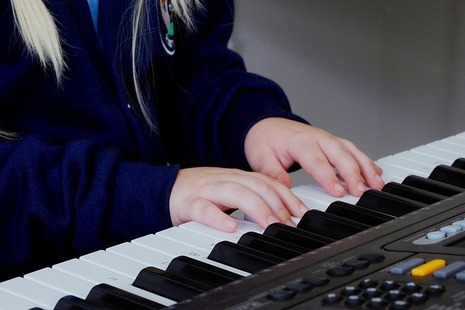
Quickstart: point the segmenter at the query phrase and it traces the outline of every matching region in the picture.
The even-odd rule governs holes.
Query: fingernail
[[[236,230],[238,226],[237,222],[231,219],[230,219],[225,222],[227,223],[225,223],[229,230],[230,231],[234,231]]]
[[[367,188],[364,183],[361,182],[357,184],[357,189],[358,191],[363,192],[367,190]]]
[[[302,215],[304,215],[309,209],[308,207],[302,204],[303,205],[300,205],[299,209]]]
[[[377,182],[382,183],[384,183],[384,181],[381,177],[380,175],[376,175],[376,178]]]
[[[285,224],[292,227],[296,227],[295,223],[291,220],[290,220]]]
[[[334,187],[335,191],[339,192],[340,193],[345,193],[345,189],[344,188],[340,183],[336,183]]]
[[[269,217],[268,218],[268,222],[267,220],[268,225],[279,222],[276,217],[272,216],[271,216]]]

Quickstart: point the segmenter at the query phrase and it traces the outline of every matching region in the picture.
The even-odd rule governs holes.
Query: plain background
[[[465,1],[410,0],[236,0],[236,21],[231,46],[243,56],[249,70],[273,79],[283,87],[289,98],[294,111],[316,126],[352,141],[375,160],[461,132],[465,131]],[[311,182],[310,178],[299,171],[293,175],[295,186]]]

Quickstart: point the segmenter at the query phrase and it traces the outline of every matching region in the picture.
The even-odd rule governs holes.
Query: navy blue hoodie
[[[148,59],[139,71],[158,131],[151,131],[139,111],[132,81],[130,52],[131,32],[130,0],[100,0],[100,17],[97,34],[86,0],[50,0],[45,3],[55,18],[62,37],[67,66],[63,83],[58,86],[53,72],[40,66],[39,61],[28,53],[15,27],[10,1],[0,1],[0,128],[20,134],[20,140],[0,140],[0,279],[5,279],[61,261],[171,227],[168,204],[171,189],[180,167],[215,166],[249,169],[243,150],[244,137],[252,125],[264,117],[277,116],[303,121],[291,113],[285,94],[273,81],[246,72],[242,58],[227,47],[233,25],[233,1],[221,0],[204,1],[204,10],[197,11],[194,18],[196,30],[190,33],[180,22],[174,21],[174,36],[166,37],[168,30],[162,18],[160,7],[155,2],[151,9],[150,53],[141,50],[141,59]]]

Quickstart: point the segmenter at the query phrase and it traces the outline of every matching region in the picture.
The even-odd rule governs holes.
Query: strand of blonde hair
[[[13,10],[16,25],[26,46],[28,51],[37,57],[44,68],[50,66],[53,68],[58,84],[60,84],[62,80],[66,66],[63,53],[62,44],[56,23],[53,17],[42,1],[34,0],[10,0]]]
[[[58,85],[62,83],[66,68],[65,56],[62,47],[63,43],[60,36],[56,22],[52,15],[45,5],[43,0],[10,0],[13,9],[16,26],[29,52],[38,58],[43,68],[52,67],[54,71]],[[141,112],[149,127],[154,131],[157,129],[155,124],[143,92],[139,78],[137,65],[141,59],[139,57],[142,50],[147,47],[146,44],[148,39],[144,31],[150,30],[150,19],[148,6],[151,0],[137,0],[134,7],[132,31],[131,61],[132,65],[132,77],[135,89],[137,99]],[[188,29],[193,30],[194,26],[192,15],[195,8],[201,8],[201,0],[172,0],[173,9],[176,15],[186,24]],[[0,135],[10,136],[9,133],[0,130]]]

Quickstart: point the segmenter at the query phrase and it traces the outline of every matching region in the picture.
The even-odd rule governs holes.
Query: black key
[[[440,165],[435,167],[433,171],[428,178],[457,186],[465,189],[465,170],[458,168],[444,165]]]
[[[297,225],[299,228],[335,239],[339,240],[362,231],[370,228],[370,226],[347,219],[336,215],[313,209],[306,212]]]
[[[69,295],[68,295],[61,298],[60,299],[57,303],[54,308],[54,310],[98,310],[102,309],[102,310],[106,309],[110,310],[112,308],[105,307],[101,307],[93,304],[88,301],[75,296]],[[38,310],[42,308],[40,308],[35,307],[29,310]]]
[[[207,258],[247,272],[254,273],[264,269],[268,268],[284,261],[283,259],[251,248],[228,241],[222,241],[217,243]]]
[[[451,197],[465,191],[465,189],[458,187],[442,182],[422,177],[413,175],[405,178],[402,184],[410,185],[410,186],[421,189],[441,195]]]
[[[279,223],[275,223],[268,226],[265,230],[263,234],[269,236],[273,237],[277,239],[283,240],[289,243],[292,243],[309,251],[322,247],[331,243],[335,242],[337,240],[328,237],[309,232],[304,230]]]
[[[218,287],[243,277],[240,275],[209,264],[201,261],[196,260],[190,257],[180,256],[172,260],[166,270],[166,271],[176,275],[185,277],[212,287]]]
[[[465,170],[465,158],[458,158],[457,161],[456,159],[452,165],[452,167],[453,167]]]
[[[401,197],[388,193],[371,189],[364,192],[356,204],[362,206],[375,210],[380,212],[389,214],[393,216],[399,217],[419,209],[425,206],[425,204],[405,198]]]
[[[167,307],[158,303],[139,296],[134,294],[112,286],[107,284],[100,284],[93,287],[86,298],[87,301],[100,306],[100,307],[105,308],[119,310],[129,309],[140,310],[161,309]]]
[[[417,201],[423,203],[428,204],[432,204],[445,199],[448,197],[430,192],[410,186],[405,184],[400,184],[395,182],[391,182],[384,185],[382,191],[389,193],[399,196]]]
[[[285,260],[293,258],[307,252],[307,250],[297,246],[275,238],[254,232],[248,232],[243,234],[237,243],[281,258]]]
[[[184,278],[154,267],[147,267],[140,272],[133,283],[134,286],[165,297],[175,301],[179,301],[191,298],[196,295],[203,293],[211,288],[195,281]]]
[[[336,201],[332,203],[326,210],[327,213],[333,214],[365,224],[371,226],[376,226],[391,220],[396,219],[393,216],[370,209],[340,201]]]

